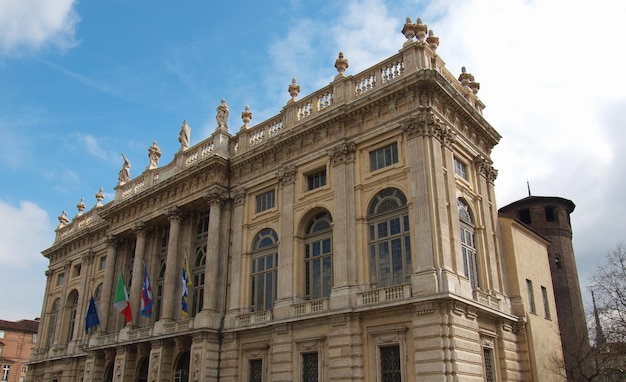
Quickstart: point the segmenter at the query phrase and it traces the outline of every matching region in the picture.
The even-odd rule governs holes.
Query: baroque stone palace
[[[216,132],[200,143],[189,147],[189,126],[183,122],[179,139],[181,146],[172,162],[159,167],[160,151],[155,143],[150,149],[150,167],[132,179],[129,162],[125,156],[114,200],[103,205],[100,192],[95,207],[87,211],[82,200],[74,220],[62,213],[54,244],[42,253],[50,260],[38,342],[31,358],[29,379],[36,381],[528,381],[564,380],[553,365],[563,358],[545,238],[515,218],[499,217],[494,194],[495,171],[489,153],[502,137],[482,116],[484,105],[477,96],[479,85],[463,67],[460,76],[449,73],[437,51],[439,41],[419,18],[414,24],[409,18],[401,31],[407,38],[398,53],[360,73],[347,75],[348,59],[340,53],[335,65],[338,73],[331,84],[301,99],[296,79],[288,88],[291,98],[279,114],[253,127],[249,107],[242,114],[243,125],[235,136],[228,132],[229,109],[224,99],[218,107]],[[128,324],[117,309],[120,274],[127,288],[133,318]],[[141,314],[144,271],[151,282],[154,305],[150,317]],[[92,294],[100,324],[84,330]],[[187,290],[187,315],[182,310],[182,294]]]

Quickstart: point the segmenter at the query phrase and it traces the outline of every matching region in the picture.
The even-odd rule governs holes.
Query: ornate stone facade
[[[509,285],[504,267],[515,260],[515,248],[502,246],[493,183],[496,173],[489,154],[501,137],[482,116],[483,102],[447,69],[435,50],[440,42],[419,18],[415,25],[408,18],[403,31],[407,39],[397,54],[361,73],[348,74],[348,61],[340,52],[336,67],[339,73],[331,84],[301,99],[295,78],[288,90],[291,97],[279,114],[253,127],[248,107],[242,114],[243,126],[234,136],[227,132],[228,108],[222,99],[214,135],[189,148],[184,138],[172,163],[148,169],[134,179],[119,179],[115,199],[60,224],[54,244],[42,253],[50,260],[39,342],[32,356],[31,378],[43,381],[311,381],[377,381],[384,380],[421,381],[527,381],[549,368],[531,363],[529,355],[537,345],[561,354],[555,321],[546,321],[528,331],[523,293]],[[128,282],[133,320],[128,326],[112,305],[116,281],[121,273]],[[144,268],[151,281],[154,304],[151,317],[139,314]],[[95,298],[101,325],[85,331],[84,322],[91,294]],[[189,265],[190,284],[180,283],[185,260]],[[181,296],[185,287],[188,293],[188,313],[181,312]],[[532,248],[540,253],[543,242],[531,236]]]

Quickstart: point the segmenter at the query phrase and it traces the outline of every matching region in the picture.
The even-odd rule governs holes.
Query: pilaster
[[[102,333],[109,333],[109,326],[110,310],[112,306],[112,300],[115,266],[117,254],[117,250],[120,243],[118,239],[113,235],[109,235],[106,240],[107,252],[104,277],[102,295],[99,308],[101,309],[100,317],[100,329]]]
[[[136,235],[136,241],[133,266],[133,275],[130,288],[130,302],[132,313],[133,326],[140,326],[139,323],[141,319],[140,311],[141,309],[141,292],[143,281],[143,267],[146,242],[146,226],[144,222],[138,222],[133,228]]]
[[[273,314],[275,319],[289,317],[291,313],[291,306],[294,294],[293,260],[294,238],[294,218],[293,214],[294,206],[295,181],[296,169],[294,165],[288,165],[278,170],[278,174],[281,202],[279,207],[281,212],[280,217],[280,234],[279,238],[280,242],[278,258],[278,271],[277,300],[274,305]]]
[[[179,290],[178,286],[180,278],[179,277],[181,269],[179,260],[178,245],[180,229],[180,224],[182,220],[182,212],[178,207],[174,207],[167,212],[167,215],[170,223],[169,234],[169,239],[167,253],[165,277],[164,282],[164,291],[161,320],[165,322],[174,320],[176,316],[176,308],[181,309],[181,304],[178,302],[176,297]]]

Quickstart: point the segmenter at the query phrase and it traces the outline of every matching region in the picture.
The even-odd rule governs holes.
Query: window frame
[[[306,300],[314,300],[324,298],[329,298],[333,285],[333,223],[331,214],[327,211],[323,211],[312,217],[308,222],[305,230],[304,243],[304,295]],[[329,227],[315,228],[319,223],[327,223]],[[319,264],[319,277],[316,277],[315,270],[317,261]],[[321,292],[317,293],[315,291],[317,286]],[[328,261],[330,269],[325,269]],[[314,254],[319,251],[318,255]]]
[[[276,206],[276,190],[277,189],[273,188],[257,194],[256,193],[255,200],[255,213],[258,214],[274,209]],[[271,198],[268,197],[271,195]]]
[[[396,188],[387,188],[376,193],[369,203],[367,213],[367,241],[370,283],[373,288],[384,288],[403,284],[409,282],[413,269],[413,265],[411,245],[411,228],[407,198],[403,192]],[[396,206],[391,206],[389,202],[394,202]]]
[[[273,305],[277,298],[278,274],[278,257],[279,243],[278,234],[271,228],[264,228],[254,236],[250,261],[250,308],[251,312],[270,311],[273,309]],[[271,262],[270,268],[265,267],[268,260]],[[272,290],[268,293],[266,287],[271,286]],[[266,279],[268,275],[271,275],[271,280]],[[270,301],[266,298],[270,295]],[[263,288],[258,288],[262,284]]]
[[[464,276],[469,280],[472,289],[477,289],[481,286],[478,256],[478,247],[476,243],[476,239],[475,224],[472,211],[468,203],[462,198],[458,198],[457,203],[459,218],[461,252]]]
[[[468,166],[466,162],[461,160],[456,156],[454,156],[453,159],[454,174],[460,178],[466,181],[469,181]]]
[[[374,148],[368,151],[369,167],[369,172],[375,172],[391,166],[400,162],[400,153],[398,141],[393,141],[382,146]]]
[[[550,320],[551,320],[550,306],[548,298],[548,294],[547,289],[545,286],[541,286],[542,297],[543,301],[544,313],[544,318]]]
[[[529,312],[533,314],[537,314],[535,301],[533,284],[531,280],[527,279],[526,280],[527,296],[528,298]]]
[[[305,188],[306,192],[311,191],[322,188],[328,184],[328,172],[326,167],[318,168],[305,174]]]

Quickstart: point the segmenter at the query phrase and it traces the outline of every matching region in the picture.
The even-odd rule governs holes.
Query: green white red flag
[[[124,281],[122,273],[120,273],[116,289],[114,300],[114,305],[117,310],[120,311],[125,318],[125,322],[128,323],[132,321],[132,317],[129,298],[127,290]]]

